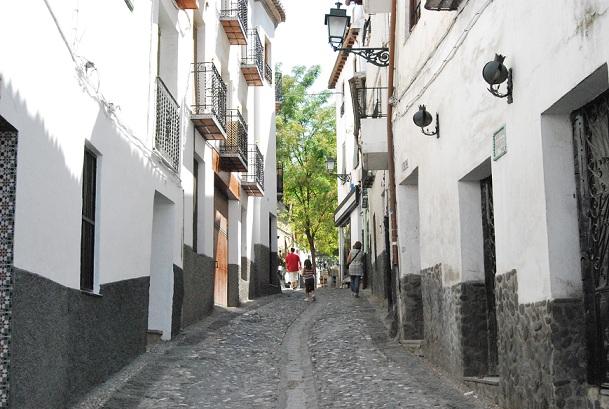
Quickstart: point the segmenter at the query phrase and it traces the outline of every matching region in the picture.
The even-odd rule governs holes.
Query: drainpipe
[[[395,36],[396,20],[397,0],[392,0],[391,6],[390,25],[389,54],[390,52],[388,71],[388,93],[387,116],[387,137],[388,159],[389,187],[389,212],[391,232],[391,264],[397,276],[399,270],[398,240],[396,206],[397,208],[395,173],[394,151],[393,130],[392,124],[393,106],[391,102],[393,98],[394,86],[395,52]]]

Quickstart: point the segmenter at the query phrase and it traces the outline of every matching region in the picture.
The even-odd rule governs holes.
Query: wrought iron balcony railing
[[[159,76],[156,81],[156,114],[155,137],[155,149],[176,172],[179,168],[180,156],[180,124],[179,105]]]
[[[248,31],[248,44],[243,46],[242,55],[241,68],[247,83],[254,86],[262,86],[262,77],[264,70],[263,47],[257,29],[252,29]]]
[[[246,174],[242,176],[242,189],[250,196],[264,196],[264,159],[257,145],[249,145],[248,154],[248,170]]]
[[[265,80],[266,80],[268,84],[272,84],[273,76],[273,74],[271,66],[267,63],[265,63],[265,68],[264,72],[265,76]]]
[[[362,88],[356,88],[355,93],[353,96],[353,103],[354,115],[362,119],[365,118],[375,118],[386,117],[386,107],[388,95],[386,87],[364,87]]]
[[[220,19],[231,45],[243,45],[247,44],[248,18],[248,4],[247,0],[222,0],[222,8],[220,14]]]
[[[193,63],[194,80],[195,103],[192,108],[192,119],[196,127],[199,131],[206,139],[219,140],[225,139],[226,121],[226,113],[227,87],[213,63],[209,62]]]
[[[247,124],[238,109],[231,109],[227,111],[227,139],[220,144],[220,165],[222,170],[234,172],[246,172],[248,163],[247,149],[248,129]]]
[[[282,80],[282,73],[276,70],[275,75],[275,97],[276,109],[278,112],[280,108],[283,101]]]
[[[283,200],[284,190],[284,172],[283,163],[278,163],[276,168],[277,180],[277,198],[278,202]]]

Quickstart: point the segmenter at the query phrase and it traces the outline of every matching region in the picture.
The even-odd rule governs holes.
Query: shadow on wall
[[[12,309],[12,327],[10,353],[10,405],[19,408],[64,407],[115,372],[145,350],[148,308],[148,276],[100,285],[101,296],[91,296],[44,278],[51,271],[26,271],[15,267]],[[65,254],[68,264],[78,265],[80,244],[62,240],[62,232],[73,233],[74,225],[80,233],[81,213],[65,207],[66,200],[81,202],[80,176],[70,170],[68,159],[40,115],[31,116],[24,98],[6,81],[0,91],[1,98],[10,102],[1,105],[7,109],[1,113],[19,132],[15,249],[23,254],[38,251],[34,246],[43,243],[48,254]],[[100,194],[119,194],[134,187],[133,182],[140,180],[143,174],[160,176],[155,164],[137,154],[137,149],[107,117],[101,105],[91,133],[93,144],[115,162],[140,163],[136,172],[126,172],[102,173]],[[141,212],[124,203],[117,209],[106,207],[102,197],[100,214],[105,226],[112,222],[113,212],[128,212],[144,231],[152,221],[141,219]],[[119,241],[107,236],[100,244],[106,246],[129,247],[131,237],[121,237]],[[149,197],[141,199],[152,207],[152,188]],[[55,220],[44,219],[50,214],[56,215]],[[77,277],[70,277],[70,282],[78,282]],[[57,276],[65,271],[52,271]],[[104,149],[110,142],[113,149]],[[78,262],[69,259],[78,256]]]

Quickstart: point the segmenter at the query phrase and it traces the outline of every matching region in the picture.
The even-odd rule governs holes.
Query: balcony
[[[265,63],[265,67],[264,71],[265,79],[269,85],[272,85],[273,75],[272,69],[268,63]]]
[[[228,40],[231,45],[247,45],[247,38],[246,36],[248,27],[247,23],[248,11],[248,5],[247,0],[222,0],[222,8],[220,14],[220,21],[227,36]]]
[[[193,63],[195,103],[192,107],[191,119],[199,132],[205,139],[212,140],[224,140],[226,136],[226,110],[227,88],[225,84],[213,63],[209,62]]]
[[[384,170],[388,169],[387,138],[387,124],[385,119],[381,118],[374,118],[370,117],[361,120],[361,126],[360,135],[362,158],[362,167],[368,171],[377,170]],[[371,184],[373,182],[368,173],[362,173],[362,180],[364,184]]]
[[[248,44],[243,46],[242,53],[241,70],[248,85],[253,86],[262,86],[263,84],[264,63],[263,58],[263,49],[257,29],[248,30]]]
[[[174,171],[178,171],[180,162],[180,117],[179,113],[180,109],[176,101],[159,76],[156,80],[156,111],[155,134],[155,150]]]
[[[247,145],[248,133],[247,124],[238,109],[230,109],[227,112],[226,132],[227,131],[226,141],[221,142],[220,147],[220,169],[224,171],[233,172],[246,172],[248,169]]]
[[[361,119],[368,118],[381,118],[387,116],[386,107],[388,96],[388,92],[386,87],[362,87],[360,88],[356,88],[354,94],[352,94],[353,102],[353,107],[355,116]]]
[[[276,168],[277,182],[277,198],[278,202],[283,200],[284,192],[284,171],[283,164],[279,163]]]
[[[275,107],[276,111],[280,111],[281,105],[283,101],[282,80],[282,73],[276,70],[275,75]]]
[[[257,145],[249,145],[248,154],[248,169],[246,174],[241,177],[241,186],[248,196],[260,197],[264,195],[264,159]]]
[[[361,169],[361,174],[360,178],[362,185],[363,188],[371,188],[373,185],[375,178],[375,172],[367,169],[362,166]]]

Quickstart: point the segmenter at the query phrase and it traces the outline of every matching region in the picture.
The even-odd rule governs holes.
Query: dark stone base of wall
[[[227,285],[228,287],[227,302],[227,306],[231,307],[235,307],[239,306],[239,283],[240,266],[236,264],[229,264],[228,269],[228,281]]]
[[[399,331],[400,339],[413,340],[423,339],[424,335],[424,328],[423,305],[421,286],[421,276],[417,274],[408,274],[400,277]]]
[[[386,299],[386,287],[385,271],[386,265],[390,262],[388,253],[384,251],[376,257],[376,261],[373,256],[370,264],[372,268],[370,269],[369,282],[371,289],[372,294],[382,299]]]
[[[171,334],[172,337],[176,336],[180,332],[182,321],[182,311],[184,295],[184,273],[182,269],[174,264],[173,267],[174,279],[173,294],[172,311]]]
[[[442,280],[442,264],[421,271],[421,289],[423,302],[425,354],[435,364],[445,369],[456,377],[485,375],[487,370],[487,347],[486,294],[483,282],[463,282],[450,287],[443,287]]]
[[[19,269],[15,269],[14,280],[10,376],[11,380],[10,399],[11,407],[23,409],[64,408],[140,354],[145,352],[148,311],[149,276],[101,285],[101,296],[90,295],[65,287],[45,278]]]
[[[183,277],[183,300],[181,312],[181,324],[183,328],[199,321],[211,313],[214,303],[214,274],[215,266],[213,258],[203,255],[195,253],[191,247],[185,245],[183,251],[184,256]]]
[[[552,408],[585,408],[586,353],[585,342],[584,309],[582,300],[574,299],[558,299],[519,305],[517,291],[518,287],[516,270],[496,277],[496,287],[500,389],[500,405],[510,408],[515,407],[523,409]]]
[[[277,261],[271,262],[271,253],[268,247],[257,243],[254,247],[255,264],[250,279],[250,296],[253,298],[277,293],[281,292],[279,282],[276,274],[271,269],[274,264],[276,270]],[[276,253],[273,253],[275,259],[277,258]]]

